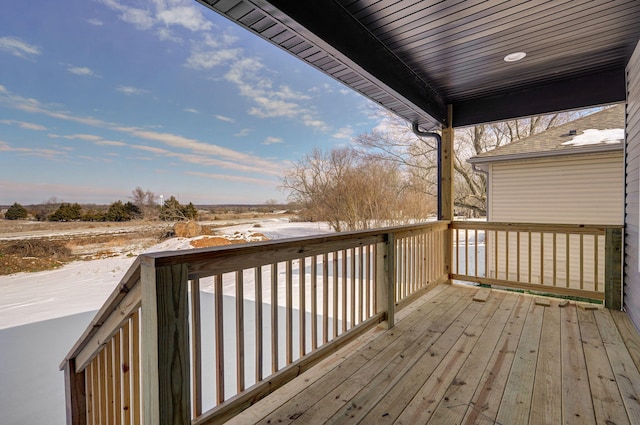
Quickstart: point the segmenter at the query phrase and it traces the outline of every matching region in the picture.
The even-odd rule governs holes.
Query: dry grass
[[[41,240],[37,239],[35,240],[26,240],[13,242],[4,247],[1,252],[6,255],[13,255],[25,257],[44,258],[54,259],[62,261],[68,261],[71,256],[71,249],[62,242],[61,241]]]

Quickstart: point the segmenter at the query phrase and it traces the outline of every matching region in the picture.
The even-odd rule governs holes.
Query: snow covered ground
[[[19,425],[40,424],[63,425],[65,420],[64,382],[63,375],[58,369],[59,364],[113,290],[134,260],[135,256],[122,255],[105,259],[70,263],[57,270],[0,276],[0,408],[2,425]],[[291,223],[282,219],[263,220],[257,228],[254,222],[218,230],[222,233],[232,235],[238,232],[260,232],[271,240],[314,235],[332,232],[327,225],[315,223]],[[146,251],[180,250],[190,248],[190,239],[174,238],[158,244]],[[205,293],[206,306],[212,303],[212,297],[206,294],[208,284],[203,281],[202,288]],[[252,298],[252,291],[245,291],[246,298]],[[213,394],[205,393],[205,398],[213,400]]]
[[[0,329],[2,329],[84,312],[98,310],[114,289],[134,260],[136,256],[120,255],[122,256],[90,261],[79,261],[68,264],[59,269],[35,273],[22,273],[0,276]],[[261,233],[271,240],[307,236],[331,232],[329,227],[322,223],[292,223],[282,219],[271,219],[260,222],[259,227],[254,224],[244,224],[217,230],[222,234],[231,235],[237,232],[245,233],[249,231]],[[186,238],[173,238],[147,249],[146,252],[189,249],[191,240]]]

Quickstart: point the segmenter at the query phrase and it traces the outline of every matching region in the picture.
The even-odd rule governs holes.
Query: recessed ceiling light
[[[528,55],[524,52],[513,52],[515,53],[510,53],[506,56],[504,57],[504,61],[507,62],[516,62]]]
[[[507,62],[514,62],[518,61],[522,59],[526,56],[526,52],[515,52],[509,54],[504,57],[504,61]]]

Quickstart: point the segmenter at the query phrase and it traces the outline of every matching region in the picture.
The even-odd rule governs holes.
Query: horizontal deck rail
[[[60,366],[65,371],[67,416],[68,424],[204,424],[222,421],[254,403],[374,325],[386,320],[388,326],[393,326],[394,312],[426,289],[450,278],[446,262],[449,240],[449,222],[438,222],[378,230],[175,252],[146,254],[139,257]]]
[[[483,222],[452,222],[452,279],[478,283],[604,301],[608,308],[620,309],[621,303],[622,226],[505,223]]]

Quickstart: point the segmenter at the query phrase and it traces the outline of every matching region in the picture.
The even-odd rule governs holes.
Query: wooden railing
[[[148,254],[139,257],[61,365],[65,373],[68,424],[205,424],[222,422],[254,403],[362,333],[381,322],[393,327],[395,311],[427,288],[449,279],[449,238],[448,221],[386,229],[228,247]]]
[[[487,222],[452,222],[452,279],[526,290],[593,299],[603,301],[607,307],[617,309],[621,307],[622,226],[535,224],[495,223]]]

